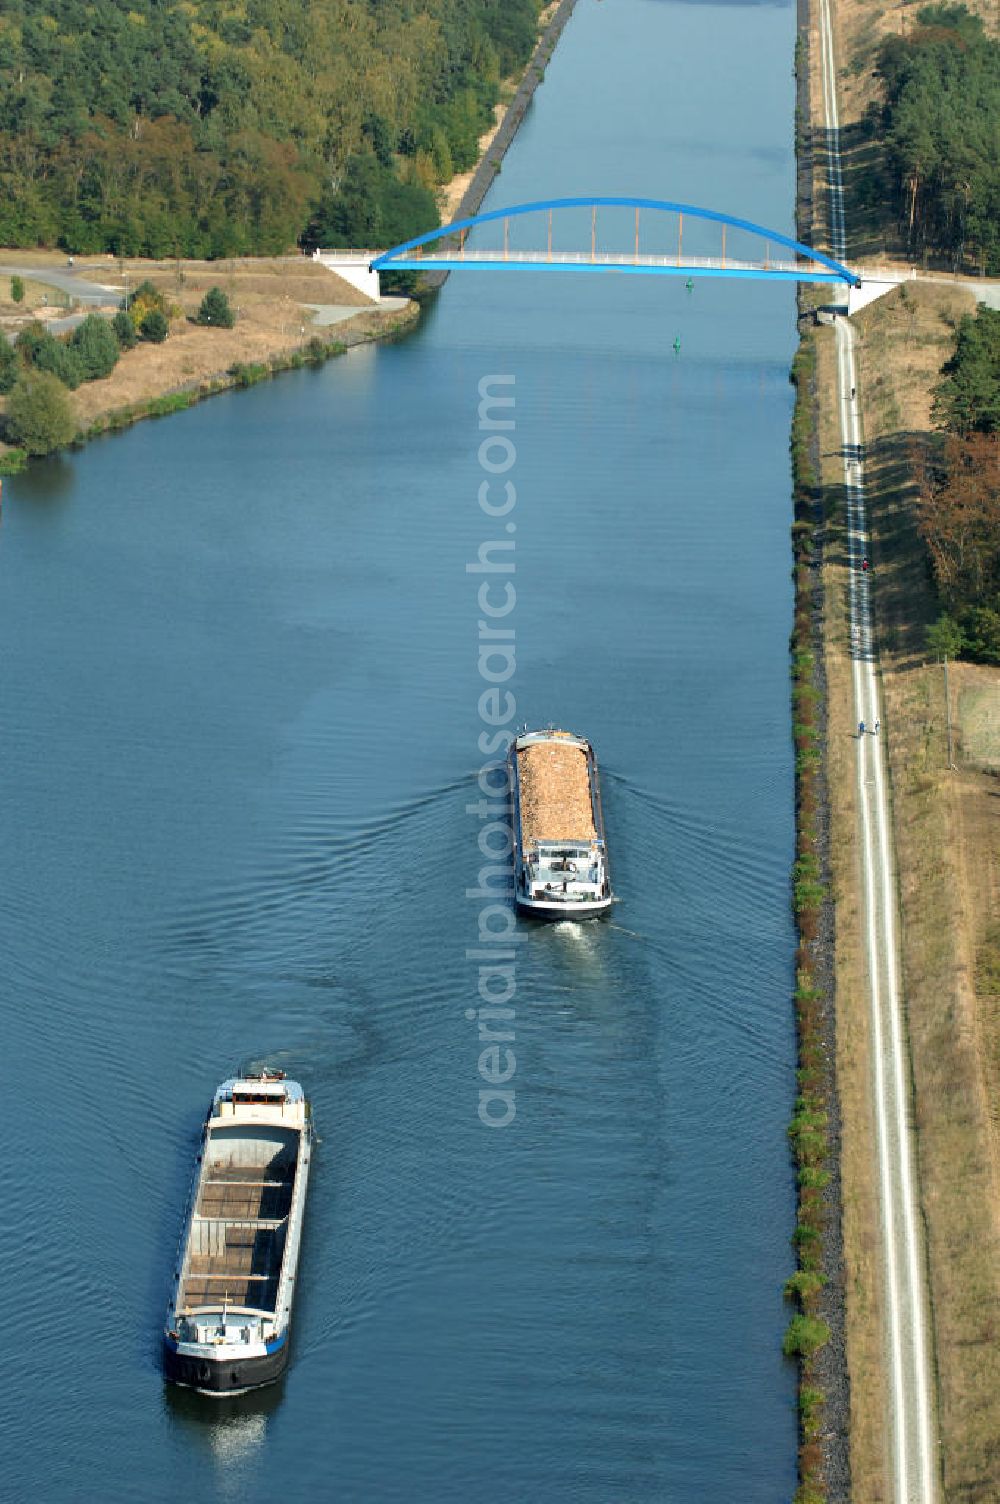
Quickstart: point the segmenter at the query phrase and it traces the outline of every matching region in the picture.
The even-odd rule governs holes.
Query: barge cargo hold
[[[560,730],[525,731],[514,740],[509,753],[509,778],[512,795],[514,846],[514,887],[516,903],[523,912],[545,918],[597,917],[613,905],[597,766],[592,747],[585,738]]]
[[[164,1336],[164,1367],[169,1380],[210,1395],[235,1395],[276,1380],[287,1365],[290,1327],[313,1138],[310,1109],[299,1083],[268,1072],[227,1080],[218,1088],[209,1111],[178,1252]]]

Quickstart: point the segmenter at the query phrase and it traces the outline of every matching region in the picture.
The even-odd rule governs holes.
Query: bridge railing
[[[312,259],[320,260],[324,262],[339,261],[346,263],[354,263],[362,261],[368,264],[386,254],[384,250],[367,248],[353,249],[346,249],[340,248],[330,249],[316,248],[312,254]]]

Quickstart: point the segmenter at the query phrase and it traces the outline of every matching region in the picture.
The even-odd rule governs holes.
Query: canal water
[[[0,690],[3,712],[0,932],[9,1145],[4,1184],[5,1497],[42,1501],[335,1499],[357,1504],[518,1500],[551,1504],[777,1504],[795,1489],[794,1373],[779,1353],[794,1197],[784,1131],[793,1092],[792,952],[786,887],[793,846],[787,647],[791,616],[788,440],[794,308],[791,292],[743,284],[535,274],[454,276],[414,335],[130,431],[6,482],[0,546]],[[788,231],[792,213],[792,8],[647,0],[581,0],[487,206],[553,195],[637,193],[715,206]],[[264,1396],[214,1403],[163,1386],[159,1328],[200,1121],[216,1082],[241,1060],[279,1064],[306,1083],[321,1138],[309,1206],[290,1374]],[[477,970],[480,769],[479,548],[512,543],[513,579],[516,719],[584,731],[597,746],[619,905],[606,923],[518,928],[512,1124],[480,1123]],[[480,457],[479,383],[513,376],[510,442]],[[482,481],[516,485],[516,506],[501,522],[477,502]]]

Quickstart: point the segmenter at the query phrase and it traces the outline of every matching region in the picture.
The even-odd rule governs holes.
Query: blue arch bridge
[[[852,310],[890,288],[899,277],[864,277],[864,293],[861,274],[831,257],[781,233],[733,215],[674,201],[638,197],[598,196],[543,200],[487,211],[423,234],[385,251],[316,251],[315,257],[377,299],[379,273],[399,271],[448,272],[467,270],[508,271],[608,272],[694,278],[711,277],[838,284]]]

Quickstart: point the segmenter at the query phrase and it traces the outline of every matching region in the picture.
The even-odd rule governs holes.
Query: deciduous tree
[[[16,383],[8,400],[6,420],[8,438],[32,455],[44,455],[69,443],[75,434],[76,424],[67,390],[57,377],[48,372],[33,370],[24,373]]]
[[[499,80],[526,61],[535,39],[539,0],[285,0],[238,0],[228,8],[213,0],[160,4],[153,0],[45,0],[5,0],[0,18],[0,245],[61,244],[65,249],[130,255],[195,257],[283,251],[300,237],[317,207],[338,199],[350,160],[370,155],[391,181],[398,181],[400,157],[421,155],[420,174],[441,177],[471,163],[498,96]],[[432,222],[420,203],[420,229]]]

